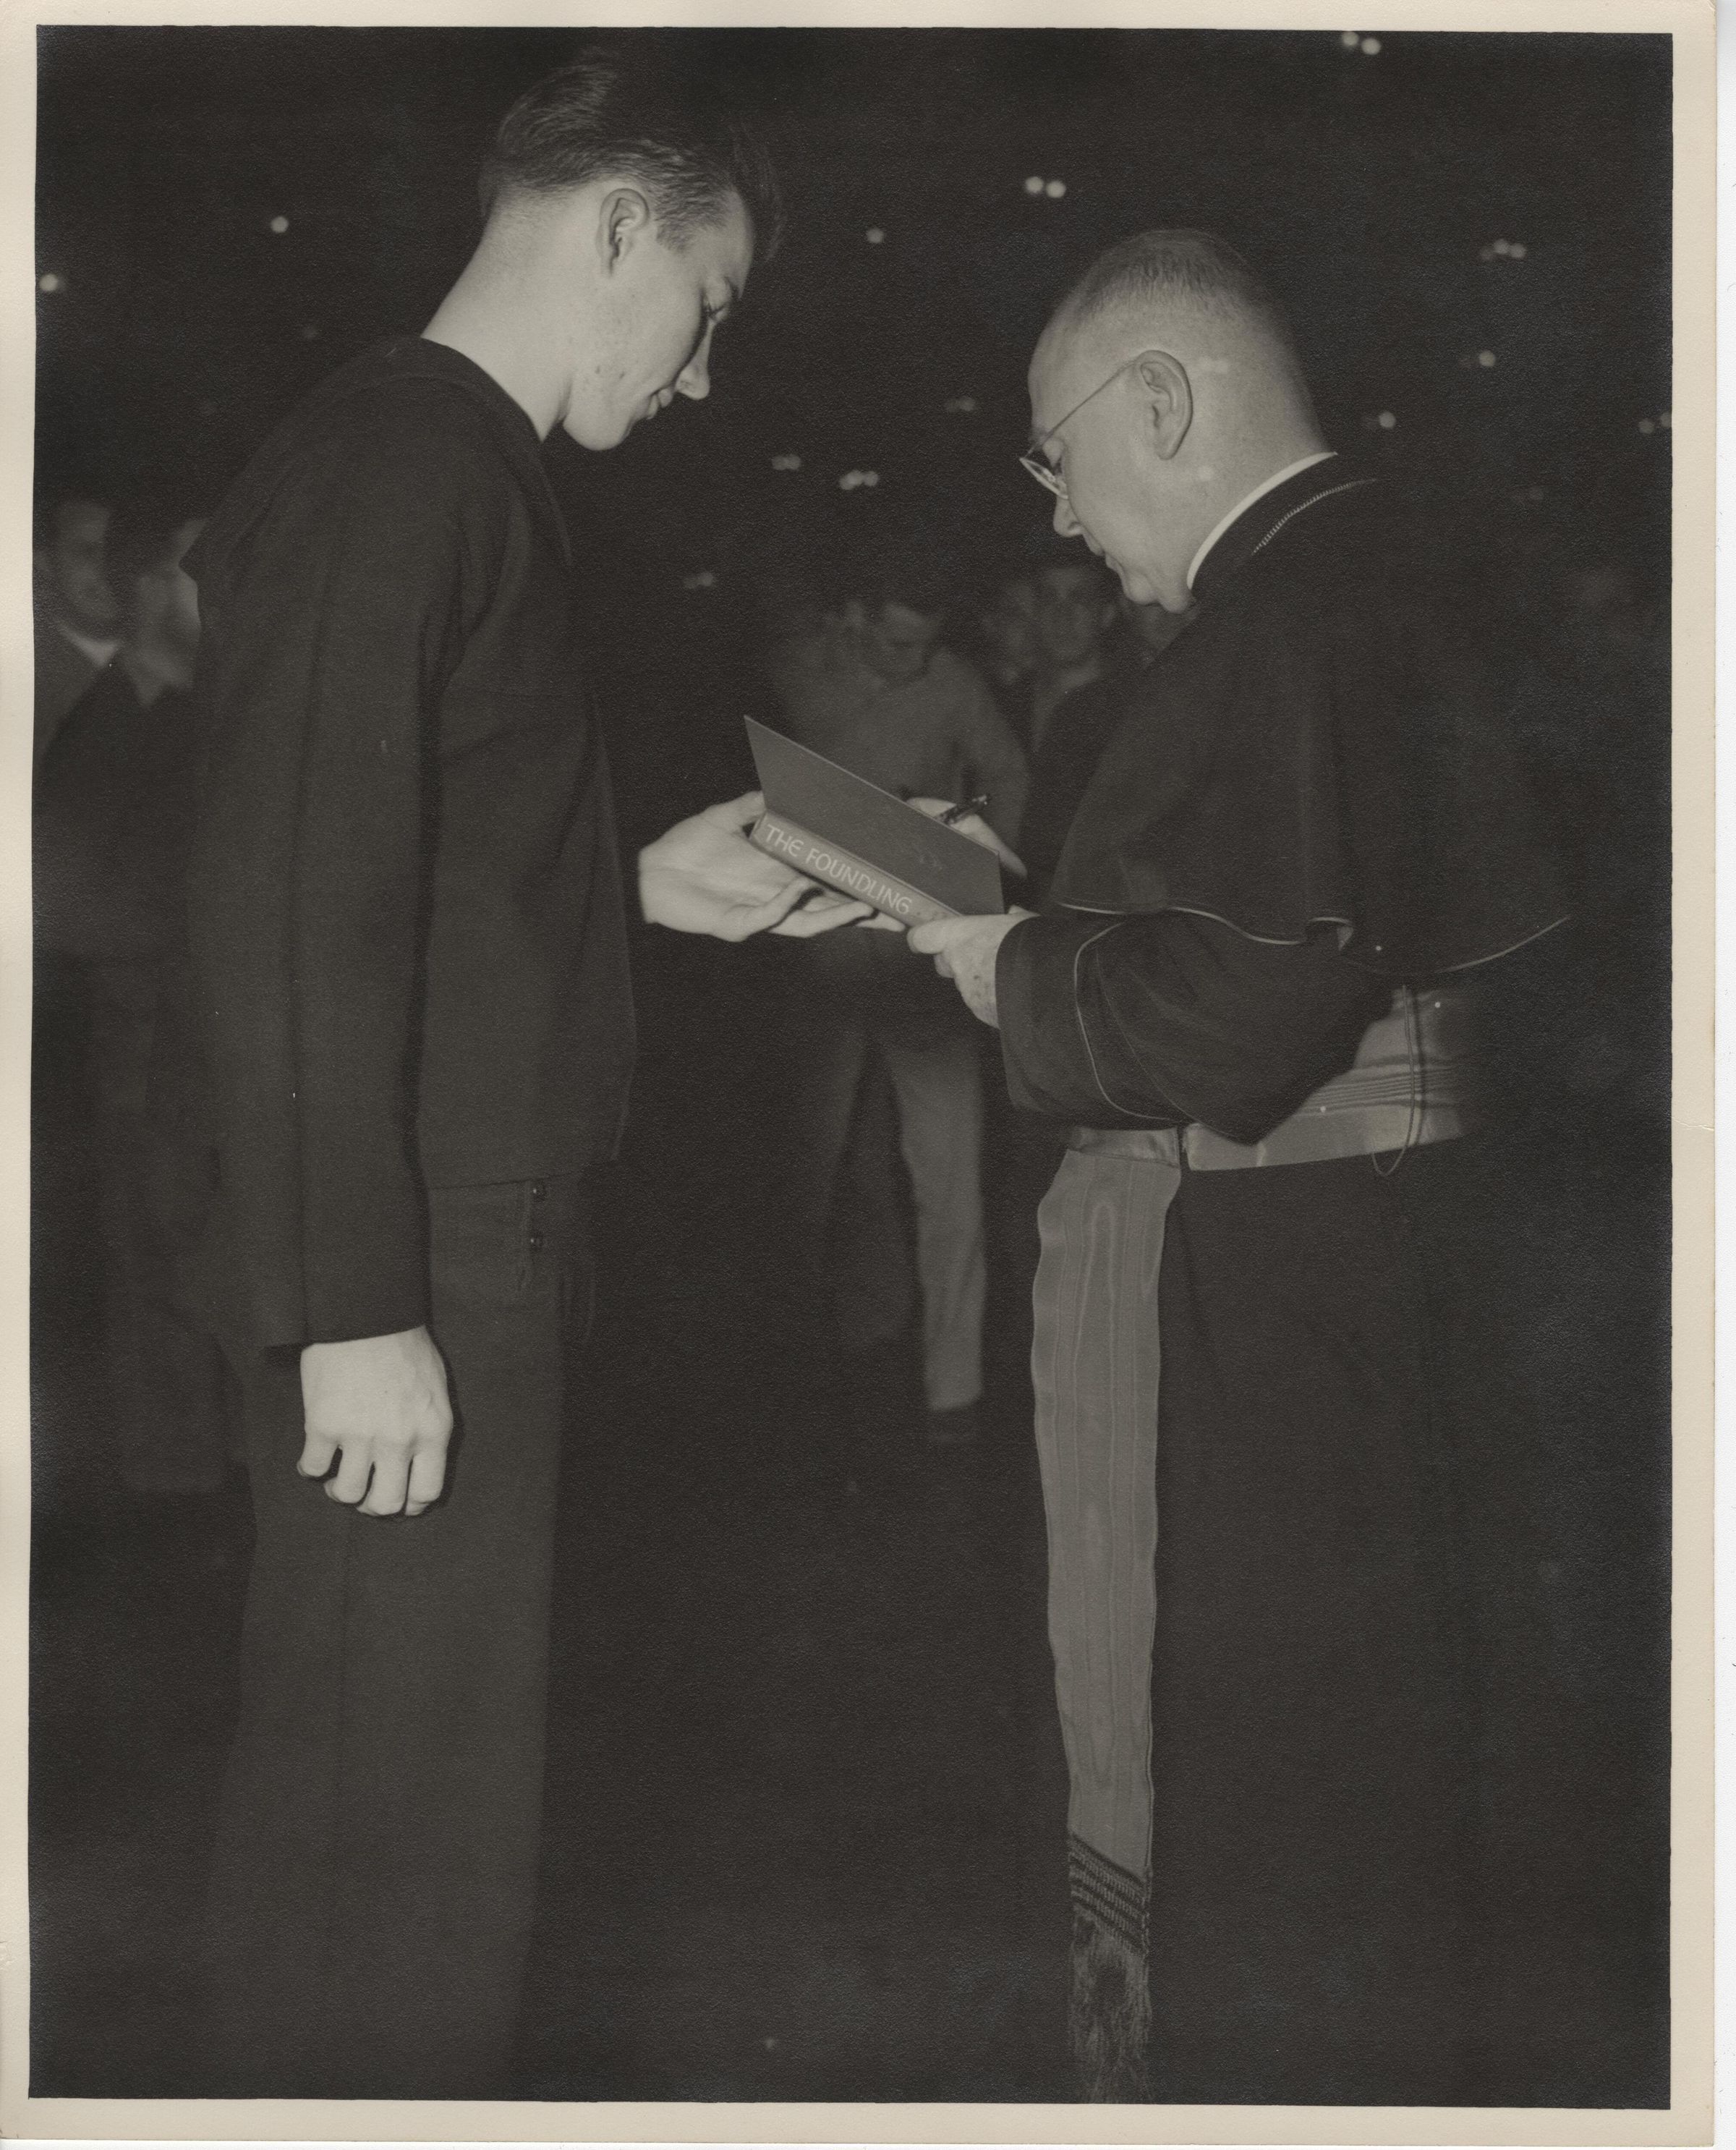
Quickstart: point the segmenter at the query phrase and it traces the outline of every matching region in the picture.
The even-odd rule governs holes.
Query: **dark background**
[[[734,77],[772,137],[791,209],[789,240],[720,341],[703,406],[680,402],[614,454],[549,450],[584,574],[594,674],[629,842],[746,785],[740,711],[766,707],[760,647],[766,609],[813,593],[827,562],[871,527],[921,526],[952,551],[961,598],[1042,542],[1048,503],[1017,468],[1032,339],[1069,279],[1105,244],[1151,224],[1205,225],[1244,251],[1293,312],[1331,437],[1435,501],[1454,564],[1534,628],[1570,730],[1538,743],[1581,896],[1581,928],[1562,974],[1514,1013],[1527,1084],[1513,1194],[1537,1284],[1532,1366],[1562,1701],[1602,1804],[1535,2049],[1496,2056],[1495,2103],[1648,2104],[1666,2097],[1669,45],[1667,39],[1380,34],[1376,53],[1333,33],[645,32]],[[990,1439],[976,1458],[881,1494],[779,1261],[777,1013],[788,952],[640,933],[643,1060],[626,1150],[609,1193],[603,1295],[573,1446],[558,1628],[547,1870],[524,2092],[533,2097],[1064,2099],[1064,1793],[1042,1632],[1042,1538],[1024,1373],[1029,1220],[995,1211]],[[55,28],[40,33],[39,477],[209,507],[270,426],[323,373],[387,333],[421,327],[476,232],[473,174],[510,98],[559,63],[577,33],[378,29]],[[240,1496],[198,1509],[149,1509],[105,1479],[86,1382],[90,1312],[74,1238],[38,1199],[33,1703],[33,2090],[46,2096],[190,2091],[188,1957],[234,1658],[248,1524]]]
[[[1024,539],[1042,507],[1012,460],[1026,433],[1023,370],[1034,336],[1065,283],[1107,242],[1151,224],[1202,225],[1226,235],[1270,276],[1294,315],[1331,436],[1474,495],[1489,537],[1596,522],[1655,574],[1667,435],[1638,429],[1668,410],[1668,41],[1628,36],[1385,34],[1374,56],[1325,33],[886,31],[643,33],[736,78],[773,139],[792,211],[788,243],[721,342],[709,406],[679,408],[605,459],[556,447],[611,548],[631,557],[650,594],[695,570],[796,558],[843,516],[918,512],[968,542],[967,566]],[[39,217],[43,266],[63,281],[41,305],[41,432],[46,466],[159,478],[213,500],[276,416],[341,359],[429,317],[475,238],[474,167],[511,97],[575,49],[574,34],[477,30],[98,28],[42,32]],[[880,487],[840,497],[835,480],[852,467],[877,470]],[[1064,181],[1063,199],[1027,194],[1027,176]],[[1481,256],[1496,238],[1522,244],[1524,258]]]

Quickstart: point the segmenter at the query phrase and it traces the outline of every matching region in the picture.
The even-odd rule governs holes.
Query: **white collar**
[[[78,631],[57,619],[53,623],[64,640],[86,658],[97,669],[102,669],[114,659],[121,646],[119,638],[92,637]]]
[[[1196,577],[1208,554],[1227,530],[1258,500],[1307,468],[1333,457],[1337,452],[1330,449],[1316,452],[1293,462],[1274,473],[1239,501],[1213,527],[1194,553],[1187,572],[1186,583],[1191,591]]]

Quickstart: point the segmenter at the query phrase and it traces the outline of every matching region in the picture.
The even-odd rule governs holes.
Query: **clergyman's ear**
[[[1178,452],[1190,428],[1194,412],[1191,385],[1185,368],[1170,355],[1157,350],[1143,354],[1137,363],[1137,376],[1147,396],[1152,442],[1160,457],[1168,461]]]

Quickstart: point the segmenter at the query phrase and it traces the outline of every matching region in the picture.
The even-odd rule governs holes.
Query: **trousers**
[[[911,1036],[865,1013],[825,1004],[802,1028],[795,1053],[800,1075],[793,1134],[806,1239],[815,1249],[824,1246],[840,1193],[846,1150],[870,1062],[877,1057],[889,1078],[896,1112],[899,1147],[908,1173],[916,1214],[916,1269],[922,1307],[924,1389],[928,1408],[942,1411],[981,1398],[986,1264],[981,1176],[983,1108],[981,1064],[976,1037],[961,1030]],[[891,1334],[903,1295],[899,1279],[859,1259],[848,1264],[840,1281],[840,1326],[848,1340],[862,1345]]]
[[[147,960],[80,963],[87,1003],[91,1130],[98,1176],[96,1223],[100,1234],[104,1356],[116,1464],[124,1483],[136,1492],[170,1494],[213,1491],[222,1484],[228,1463],[230,1405],[221,1352],[214,1338],[189,1313],[174,1287],[172,1246],[182,1223],[176,1212],[181,1194],[173,1158],[147,1112],[146,1092],[159,993],[157,965]]]
[[[576,1178],[432,1190],[430,1198],[431,1330],[446,1362],[456,1424],[443,1498],[414,1520],[359,1517],[295,1469],[304,1436],[298,1352],[235,1349],[257,1533],[244,1628],[240,1718],[222,1794],[207,1921],[209,2051],[195,2062],[201,2095],[421,2098],[498,2096],[509,2065],[533,1904],[542,1804],[551,1567],[569,1358],[588,1325],[593,1295],[589,1189]]]

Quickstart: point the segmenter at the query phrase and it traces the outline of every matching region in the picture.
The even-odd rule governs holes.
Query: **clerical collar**
[[[1222,536],[1256,502],[1294,477],[1319,463],[1332,457],[1336,452],[1329,449],[1316,452],[1287,464],[1241,498],[1211,529],[1194,555],[1187,571],[1186,582],[1190,592],[1204,561]]]
[[[1196,600],[1207,603],[1254,558],[1317,504],[1380,482],[1378,473],[1360,467],[1355,459],[1336,459],[1336,468],[1325,469],[1323,458],[1311,457],[1292,472],[1279,473],[1276,479],[1261,488],[1214,537],[1209,557],[1196,560],[1192,587]]]

